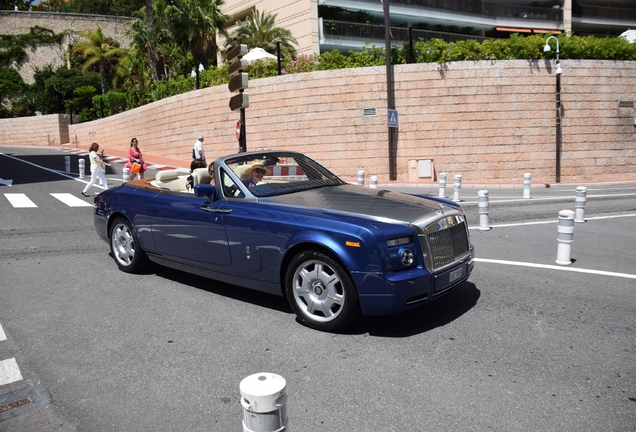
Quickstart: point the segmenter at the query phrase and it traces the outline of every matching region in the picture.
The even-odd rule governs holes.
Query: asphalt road
[[[636,431],[636,277],[634,248],[636,219],[636,184],[588,185],[585,223],[575,224],[571,266],[556,266],[558,211],[574,208],[575,186],[534,187],[530,201],[522,198],[522,188],[491,188],[490,193],[490,231],[478,230],[477,187],[463,186],[461,195],[479,260],[468,283],[431,306],[400,317],[362,318],[344,334],[321,333],[301,326],[283,299],[159,267],[137,276],[120,272],[109,256],[108,245],[98,238],[93,228],[91,199],[79,196],[85,184],[74,176],[62,174],[64,153],[53,149],[0,147],[0,296],[0,431],[242,431],[239,383],[244,378],[257,372],[276,372],[287,380],[289,431]],[[6,194],[24,194],[37,207],[15,207]],[[437,195],[437,186],[399,189]],[[117,185],[122,168],[113,165],[108,182]],[[20,400],[23,406],[8,410]],[[453,197],[451,183],[446,195]]]

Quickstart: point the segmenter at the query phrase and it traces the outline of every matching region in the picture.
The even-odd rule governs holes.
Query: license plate
[[[463,277],[464,275],[464,268],[463,266],[449,273],[449,283],[451,283]]]

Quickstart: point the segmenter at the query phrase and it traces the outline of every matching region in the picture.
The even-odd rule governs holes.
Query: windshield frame
[[[344,181],[314,160],[301,153],[289,151],[276,151],[273,150],[241,153],[221,158],[215,164],[215,168],[224,174],[216,177],[227,184],[228,176],[244,193],[225,197],[230,198],[244,199],[250,196],[257,198],[265,198],[289,194],[318,188],[345,185]],[[263,177],[263,182],[248,186],[250,177],[246,177],[242,172],[257,164],[263,165],[267,172]],[[294,175],[282,175],[283,171],[287,174],[293,171]]]

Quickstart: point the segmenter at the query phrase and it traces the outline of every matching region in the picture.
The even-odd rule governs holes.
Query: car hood
[[[292,206],[354,214],[359,216],[399,221],[409,224],[432,212],[440,210],[440,202],[435,200],[403,193],[377,189],[370,189],[352,185],[341,185],[321,188],[298,192],[291,194],[261,199],[260,201]],[[444,203],[445,208],[450,206]]]

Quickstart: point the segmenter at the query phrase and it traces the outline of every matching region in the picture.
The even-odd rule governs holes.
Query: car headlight
[[[403,245],[412,243],[411,237],[400,237],[402,238],[391,239],[387,241],[387,245],[389,248]]]
[[[403,265],[408,267],[412,265],[414,261],[414,255],[413,251],[407,248],[405,248],[400,251],[400,260]]]

